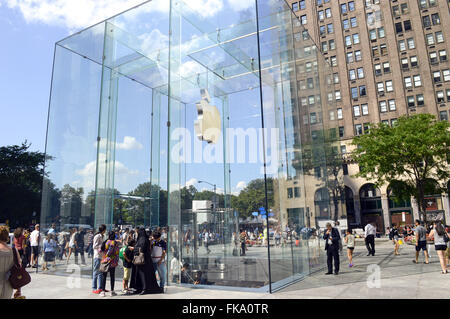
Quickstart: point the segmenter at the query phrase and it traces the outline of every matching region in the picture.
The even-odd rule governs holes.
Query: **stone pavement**
[[[414,257],[414,247],[409,245],[403,245],[400,250],[401,256],[394,256],[392,243],[388,242],[377,243],[376,256],[366,256],[367,252],[364,246],[357,246],[355,250],[354,267],[349,269],[346,256],[341,256],[341,273],[337,276],[332,275],[324,276],[325,270],[318,271],[299,282],[272,294],[257,292],[248,292],[240,290],[222,290],[198,288],[189,288],[169,286],[165,294],[140,296],[117,296],[111,298],[130,299],[275,299],[294,299],[329,298],[333,299],[348,298],[352,299],[381,298],[404,298],[408,299],[421,298],[443,298],[450,299],[450,274],[441,274],[438,259],[433,247],[431,253],[431,262],[427,265],[423,264],[423,255],[418,259],[422,262],[415,265],[412,261]],[[80,278],[78,288],[68,277],[38,273],[33,273],[31,283],[23,289],[23,294],[29,299],[110,299],[111,297],[101,297],[91,293],[91,281],[86,278]],[[117,281],[116,286],[116,291],[121,289],[121,282]]]

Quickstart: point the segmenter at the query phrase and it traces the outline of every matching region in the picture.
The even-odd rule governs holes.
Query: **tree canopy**
[[[26,141],[21,145],[16,145],[0,147],[0,222],[10,221],[12,227],[29,224],[34,220],[39,220],[41,205],[41,193],[43,177],[43,168],[45,160],[45,154],[40,152],[33,152],[29,151],[30,145]],[[36,212],[36,216],[32,215]]]
[[[450,157],[450,137],[449,132],[450,124],[445,121],[437,121],[433,115],[427,114],[419,114],[412,116],[404,116],[399,118],[397,124],[392,127],[385,124],[380,124],[373,126],[368,134],[360,136],[354,138],[353,143],[357,147],[352,154],[353,160],[359,164],[361,170],[356,176],[374,180],[377,185],[390,184],[396,195],[405,198],[413,196],[419,204],[422,212],[426,211],[427,204],[424,195],[434,194],[443,192],[438,183],[430,183],[431,180],[446,182],[450,176],[448,161]],[[429,189],[433,184],[435,189]]]

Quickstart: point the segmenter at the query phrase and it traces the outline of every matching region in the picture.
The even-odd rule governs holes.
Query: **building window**
[[[440,23],[440,18],[438,13],[434,13],[436,14],[432,14],[431,17],[433,25],[439,25]]]
[[[353,112],[355,117],[357,117],[361,116],[360,107],[359,105],[355,105],[354,107],[353,105]]]
[[[406,77],[404,78],[405,88],[411,88],[412,86],[412,81],[411,77]]]
[[[404,28],[405,33],[406,31],[410,31],[412,29],[410,20],[407,20],[403,22]]]
[[[421,80],[421,76],[419,75],[415,75],[414,77],[413,75],[414,85],[415,87],[419,87],[422,86]]]
[[[353,54],[353,52],[348,52],[347,55],[347,63],[350,63],[354,61]]]
[[[399,42],[398,40],[399,51],[405,51],[406,49],[406,45],[404,40],[400,40]]]
[[[395,111],[396,109],[396,104],[394,99],[392,99],[388,101],[389,105],[389,110],[391,111]]]
[[[366,91],[366,86],[364,85],[360,86],[359,87],[359,92],[360,96],[366,96],[367,92]]]
[[[351,11],[355,11],[355,6],[354,1],[350,1],[349,3],[348,1],[348,9],[351,13]]]
[[[416,99],[418,107],[419,106],[424,106],[424,98],[423,94],[418,94],[417,96],[416,94]]]
[[[354,69],[350,69],[352,70],[349,70],[349,79],[351,80],[355,80],[356,78],[356,73]]]
[[[356,17],[352,17],[351,19],[350,17],[350,23],[352,28],[357,27],[357,19]]]
[[[407,101],[408,107],[415,107],[415,101],[414,96],[407,96]]]
[[[384,93],[384,84],[383,82],[379,82],[378,81],[377,86],[378,93]]]
[[[325,10],[325,14],[326,18],[331,18],[332,17],[331,10],[332,9],[328,8]]]
[[[335,48],[335,41],[333,40],[329,40],[329,49],[331,50],[335,50],[336,46]]]
[[[304,0],[300,1],[299,0],[299,4],[300,10],[302,10],[306,9],[306,1]]]
[[[417,56],[412,56],[410,59],[411,67],[417,67],[418,65],[418,61]]]
[[[340,101],[341,99],[341,94],[340,90],[336,90],[335,93],[335,95],[336,101]]]
[[[407,41],[408,45],[408,49],[415,49],[415,45],[414,38],[408,38]]]
[[[288,188],[287,190],[288,194],[287,193],[288,198],[293,198],[293,189],[292,188]]]
[[[383,54],[383,56],[388,54],[387,49],[387,45],[385,44],[381,44],[380,47],[380,52],[382,56]]]
[[[341,4],[341,13],[343,14],[348,12],[347,8],[347,4],[346,3],[342,3],[344,4]]]
[[[431,32],[430,34],[426,34],[426,40],[428,45],[434,45],[435,43],[434,36]]]
[[[358,68],[357,71],[358,79],[360,79],[364,78],[364,71],[362,67],[360,68]]]
[[[334,32],[333,25],[334,24],[327,24],[327,32],[330,34]]]
[[[355,54],[355,60],[357,61],[361,61],[362,59],[362,55],[360,50],[358,50],[354,52]]]
[[[349,21],[350,20],[346,19],[342,21],[343,23],[343,28],[344,30],[348,30],[350,27]]]
[[[395,23],[395,29],[397,34],[400,33],[404,32],[403,31],[403,27],[401,22],[397,22],[399,23]]]
[[[301,23],[302,25],[306,25],[307,23],[307,15],[302,15],[300,18]]]
[[[342,138],[344,137],[344,132],[345,134],[344,127],[340,126],[342,127],[339,127],[339,137]]]
[[[369,104],[361,104],[362,115],[364,116],[369,114],[368,105]]]
[[[383,72],[386,73],[390,73],[390,64],[389,62],[385,62],[384,64],[383,62]]]
[[[387,105],[386,101],[380,101],[379,104],[380,112],[383,113],[387,112]]]
[[[441,43],[445,41],[444,40],[443,33],[440,31],[435,33],[436,37],[436,41],[437,43]]]
[[[447,111],[440,111],[440,120],[443,121],[448,121],[448,115]]]
[[[408,58],[404,58],[402,59],[401,60],[401,65],[403,69],[407,69],[409,67]]]
[[[294,197],[299,198],[300,196],[300,189],[299,187],[295,187],[294,190]]]
[[[423,16],[422,19],[423,27],[426,28],[431,26],[431,20],[429,16]]]
[[[355,135],[362,135],[363,133],[363,129],[361,124],[356,124],[355,127]]]
[[[443,70],[443,75],[445,83],[446,82],[450,81],[450,69],[446,69],[448,70]]]
[[[339,119],[343,119],[343,115],[342,108],[338,108],[337,111],[337,118]]]
[[[441,73],[440,71],[437,71],[433,72],[433,77],[434,83],[438,83],[441,82]]]
[[[446,50],[440,50],[439,52],[439,56],[440,62],[448,61],[447,60],[447,55]]]
[[[346,145],[342,145],[340,146],[341,152],[341,154],[346,154],[347,153],[346,150]]]
[[[448,102],[450,102],[450,89],[448,89],[447,91],[446,89],[447,101]]]
[[[437,53],[435,52],[431,52],[429,53],[430,63],[433,64],[437,64],[438,62]]]
[[[392,80],[389,80],[385,82],[386,84],[386,91],[388,92],[392,92],[393,90],[393,84]]]
[[[357,33],[355,34],[353,34],[353,43],[355,44],[359,44],[360,42],[359,38],[359,34]]]
[[[382,75],[382,73],[381,64],[375,64],[374,67],[375,71],[375,75],[378,76]]]
[[[436,97],[437,103],[444,103],[445,101],[444,95],[444,91],[437,91],[436,93]]]
[[[351,87],[351,95],[353,99],[357,99],[358,97],[358,89],[357,87],[353,87],[352,89]]]
[[[339,75],[338,73],[334,73],[333,76],[334,84],[339,84],[340,80]]]

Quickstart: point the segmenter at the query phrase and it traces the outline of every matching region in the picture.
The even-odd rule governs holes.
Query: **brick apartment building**
[[[338,121],[341,149],[343,155],[351,151],[351,141],[354,136],[364,134],[372,123],[382,122],[393,125],[398,117],[407,114],[431,113],[441,120],[448,120],[450,109],[450,64],[448,55],[450,51],[450,0],[309,0],[297,1],[287,0],[300,20],[295,23],[296,36],[303,39],[311,37],[332,66],[332,78],[335,88],[336,109],[324,115]],[[345,210],[349,223],[363,226],[370,221],[376,221],[380,231],[394,223],[412,224],[414,219],[419,217],[418,207],[414,200],[399,203],[393,200],[394,195],[387,184],[377,189],[369,180],[350,177],[359,171],[358,165],[348,158],[343,168],[346,198]],[[427,211],[429,221],[435,218],[444,218],[446,223],[450,224],[450,207],[448,192],[444,194],[427,194],[429,207]],[[321,189],[315,204],[316,211],[323,201],[327,201],[326,194]],[[299,83],[299,95],[304,87],[308,82]],[[449,188],[449,181],[437,181]]]

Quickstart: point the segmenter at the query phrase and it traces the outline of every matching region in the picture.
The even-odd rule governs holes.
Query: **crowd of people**
[[[401,232],[396,224],[393,224],[391,228],[388,228],[388,235],[394,246],[394,256],[400,255],[399,250],[400,246],[407,240],[415,246],[415,259],[412,261],[418,265],[419,261],[420,251],[423,251],[425,260],[424,263],[429,265],[429,252],[427,247],[429,242],[433,242],[436,253],[438,255],[442,274],[447,274],[450,254],[449,230],[445,228],[439,220],[434,222],[432,227],[426,228],[423,221],[415,220],[415,227],[407,227]],[[327,223],[325,232],[323,238],[325,241],[325,249],[327,252],[327,264],[328,270],[326,275],[333,274],[333,263],[334,265],[334,274],[338,276],[340,269],[340,253],[343,249],[343,240],[347,247],[347,256],[349,263],[349,268],[353,267],[353,254],[355,247],[355,236],[351,230],[346,230],[346,236],[342,238],[338,228],[333,227],[331,223]],[[368,223],[364,229],[364,238],[367,251],[367,256],[375,256],[375,239],[377,232],[376,223]]]

